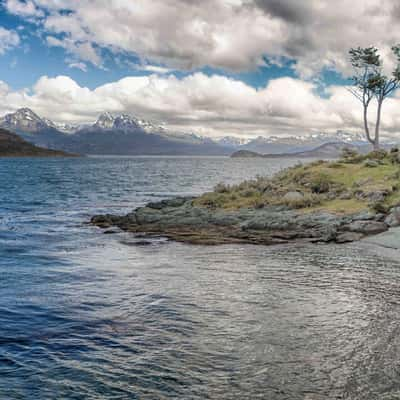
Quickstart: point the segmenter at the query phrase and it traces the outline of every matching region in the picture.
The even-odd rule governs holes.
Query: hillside
[[[55,157],[72,156],[62,151],[51,150],[39,147],[36,146],[26,141],[15,134],[3,129],[0,129],[0,157]]]
[[[232,158],[280,158],[284,157],[297,158],[320,158],[324,159],[335,158],[339,157],[344,149],[349,149],[357,151],[361,153],[365,153],[370,149],[368,145],[358,146],[353,145],[346,143],[342,143],[327,143],[310,150],[298,152],[290,153],[264,154],[259,154],[261,153],[245,150],[240,150],[236,152],[231,155]]]

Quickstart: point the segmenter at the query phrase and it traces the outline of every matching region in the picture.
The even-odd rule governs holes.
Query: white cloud
[[[52,47],[61,47],[67,50],[68,53],[75,56],[79,59],[84,61],[91,62],[92,64],[100,67],[102,64],[101,58],[91,43],[86,41],[80,42],[74,41],[68,38],[60,39],[56,38],[52,36],[48,36],[46,39],[48,45]]]
[[[172,72],[173,70],[169,68],[153,65],[145,65],[141,66],[139,65],[135,68],[141,71],[152,72],[152,73],[161,74],[166,74]]]
[[[212,136],[230,134],[246,136],[265,135],[305,134],[315,131],[331,132],[340,129],[362,132],[361,107],[357,100],[343,87],[335,86],[327,88],[327,97],[320,97],[312,83],[292,78],[281,78],[270,81],[267,86],[258,90],[240,81],[231,79],[220,75],[208,76],[202,73],[195,73],[181,79],[171,76],[137,76],[129,77],[91,89],[80,86],[68,76],[41,77],[31,90],[13,91],[4,84],[0,84],[0,114],[25,106],[30,107],[40,115],[55,119],[59,122],[84,122],[93,121],[101,112],[127,113],[168,125],[181,131],[194,131]],[[385,132],[397,133],[400,120],[400,97],[396,97],[385,102],[382,126]]]
[[[68,64],[69,68],[75,68],[79,69],[84,72],[87,72],[87,65],[85,63],[81,62],[71,62]]]
[[[5,0],[5,7],[9,13],[21,16],[22,17],[43,17],[44,15],[43,11],[37,8],[34,3],[30,0],[25,1],[13,0]]]
[[[20,41],[19,35],[15,32],[11,30],[8,30],[0,26],[0,55],[5,53],[8,50],[19,45]]]
[[[83,60],[101,65],[97,48],[107,48],[114,52],[135,53],[143,60],[173,68],[190,69],[207,65],[230,70],[250,70],[264,63],[264,54],[274,61],[283,57],[295,60],[295,68],[301,77],[312,77],[323,68],[334,69],[340,72],[348,73],[347,51],[350,46],[365,46],[373,44],[383,48],[384,53],[399,40],[396,27],[400,19],[400,7],[396,0],[335,0],[310,0],[301,2],[296,0],[205,0],[198,2],[191,0],[97,0],[96,5],[90,0],[30,0],[26,1],[8,0],[6,4],[10,12],[23,16],[30,16],[47,11],[42,20],[44,29],[50,35],[64,38],[60,45]],[[87,49],[90,55],[85,55]]]

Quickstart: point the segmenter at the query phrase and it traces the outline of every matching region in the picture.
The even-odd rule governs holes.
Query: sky
[[[301,135],[315,132],[362,131],[361,106],[348,90],[352,73],[348,60],[349,47],[374,45],[380,49],[386,70],[390,72],[396,65],[389,48],[400,42],[400,2],[393,0],[174,0],[0,0],[0,116],[24,106],[29,107],[41,116],[63,123],[84,123],[92,121],[102,112],[126,113],[180,130],[211,136],[244,136]],[[400,91],[384,104],[382,128],[385,134],[397,135],[400,121]]]

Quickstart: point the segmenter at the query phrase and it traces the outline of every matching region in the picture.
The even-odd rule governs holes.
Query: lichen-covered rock
[[[356,232],[361,233],[367,235],[377,234],[385,231],[388,230],[388,225],[387,225],[383,222],[371,220],[358,220],[350,223],[345,229],[351,232]]]
[[[287,192],[283,197],[283,201],[288,202],[294,202],[301,201],[304,197],[304,196],[301,192],[295,191],[290,191],[292,192]]]
[[[340,243],[355,241],[365,236],[372,235],[386,231],[392,222],[392,218],[400,222],[400,207],[393,209],[389,217],[367,210],[350,215],[340,215],[325,211],[305,212],[301,210],[292,210],[284,206],[267,206],[263,208],[242,208],[234,210],[220,209],[214,209],[198,206],[190,199],[180,199],[175,201],[165,201],[141,207],[124,216],[102,215],[93,217],[91,222],[102,228],[108,228],[116,226],[123,230],[128,231],[160,235],[177,240],[194,243],[204,244],[237,243],[272,244],[286,242],[292,240],[306,240],[316,242],[329,242],[334,241]]]
[[[337,235],[336,240],[337,243],[346,243],[360,240],[364,236],[362,233],[356,232],[342,232]]]
[[[400,226],[400,207],[395,207],[390,210],[390,214],[386,217],[384,221],[387,225],[391,227],[395,227]]]

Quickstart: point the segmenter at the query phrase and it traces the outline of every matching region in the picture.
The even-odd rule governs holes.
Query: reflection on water
[[[230,245],[211,247],[193,246],[159,240],[144,246],[134,246],[131,234],[102,235],[96,228],[81,224],[93,212],[117,210],[140,204],[157,193],[161,198],[170,193],[194,193],[211,188],[213,184],[229,177],[233,181],[271,170],[268,160],[247,160],[246,164],[228,159],[146,159],[110,159],[53,161],[0,161],[0,295],[0,398],[79,399],[170,399],[374,399],[400,390],[398,359],[400,347],[399,317],[400,263],[379,257],[356,246],[329,246],[323,245],[263,247],[247,245]]]

